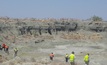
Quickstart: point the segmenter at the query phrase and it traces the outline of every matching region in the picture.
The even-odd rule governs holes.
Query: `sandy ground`
[[[4,62],[0,63],[0,65],[70,65],[68,61],[68,63],[65,62],[65,55],[66,53],[71,54],[72,50],[73,51],[75,52],[76,60],[75,58],[76,65],[85,65],[83,59],[84,55],[87,53],[91,54],[90,55],[90,65],[106,65],[107,61],[107,45],[106,38],[105,38],[100,41],[96,41],[92,42],[94,41],[84,40],[80,40],[64,39],[60,38],[60,35],[54,35],[44,34],[44,35],[36,37],[36,38],[32,36],[26,37],[20,36],[17,38],[16,43],[11,43],[10,46],[10,51],[9,49],[10,54],[8,56],[4,51],[0,51],[0,54],[7,58],[7,59],[4,60]],[[13,49],[14,47],[18,47],[19,51],[18,52],[18,56],[16,57],[14,57],[14,53]],[[55,55],[54,60],[52,61],[49,60],[49,55],[52,51]],[[41,41],[39,43],[35,43],[35,41],[39,41],[37,40]],[[47,38],[48,37],[50,38]]]

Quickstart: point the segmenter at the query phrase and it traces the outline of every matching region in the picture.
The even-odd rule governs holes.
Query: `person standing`
[[[75,65],[75,56],[73,51],[72,54],[71,53],[69,57],[70,63],[71,65]]]
[[[2,45],[2,50],[3,48],[5,52],[5,48],[6,44],[4,42]]]
[[[5,45],[5,51],[9,56],[9,46]]]
[[[87,53],[84,57],[84,61],[86,65],[89,65],[89,53]]]
[[[54,61],[53,60],[54,54],[52,52],[50,55],[50,60]]]
[[[16,48],[14,48],[14,57],[16,57],[18,52],[18,49]]]
[[[69,56],[67,53],[65,56],[65,61],[68,62]]]

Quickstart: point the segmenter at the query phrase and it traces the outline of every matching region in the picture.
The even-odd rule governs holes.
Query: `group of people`
[[[65,60],[67,63],[69,59],[71,65],[75,65],[75,53],[73,51],[70,55],[66,54],[65,59]],[[9,56],[9,46],[7,46],[4,42],[1,47],[1,44],[0,46],[0,50],[3,50],[4,48],[4,50]],[[87,53],[84,57],[84,61],[86,65],[89,65],[89,53]],[[18,48],[14,48],[14,57],[16,57],[18,52]],[[54,56],[53,52],[48,56],[50,56],[50,60],[54,61],[53,60]]]
[[[9,56],[9,46],[4,43],[1,45],[0,46],[0,50],[4,50]],[[14,57],[18,56],[17,55],[18,49],[16,48],[14,48]]]
[[[65,60],[67,63],[69,59],[71,65],[75,65],[75,53],[73,51],[70,55],[66,54],[65,56]],[[84,57],[84,59],[85,65],[89,65],[89,53],[87,53]],[[52,52],[50,55],[50,60],[53,60],[54,54]]]

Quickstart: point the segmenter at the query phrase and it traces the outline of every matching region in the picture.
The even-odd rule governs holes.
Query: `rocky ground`
[[[8,56],[4,51],[0,51],[0,53],[2,56],[1,62],[0,65],[70,65],[68,61],[68,63],[65,62],[65,55],[66,53],[71,54],[72,50],[73,51],[75,52],[76,60],[75,58],[76,64],[77,65],[84,65],[83,58],[86,53],[90,53],[90,65],[106,65],[107,57],[106,59],[107,55],[107,45],[106,36],[106,32],[103,32],[99,34],[102,35],[100,39],[98,38],[99,39],[92,38],[96,40],[88,39],[87,37],[89,36],[85,35],[86,36],[85,38],[81,38],[81,36],[76,35],[76,38],[75,35],[73,39],[71,36],[71,38],[69,37],[72,33],[76,33],[74,32],[72,32],[67,35],[66,31],[65,33],[61,32],[59,32],[61,33],[57,35],[53,35],[45,34],[34,37],[33,35],[28,35],[18,36],[15,41],[15,43],[6,43],[10,46],[9,50],[10,54]],[[18,52],[18,56],[16,57],[14,57],[14,53],[13,49],[14,47],[18,47],[19,51]],[[49,60],[49,55],[52,51],[55,55],[54,60],[52,61]],[[84,34],[89,33],[87,34],[91,34],[90,35],[96,32],[91,32],[85,31],[87,32],[83,33]],[[69,36],[67,37],[65,36]]]

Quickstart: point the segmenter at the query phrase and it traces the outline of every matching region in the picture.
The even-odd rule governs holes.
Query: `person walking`
[[[5,45],[5,51],[9,56],[9,46]]]
[[[75,57],[74,52],[73,50],[72,55],[71,53],[69,57],[70,63],[71,65],[75,65]]]
[[[16,48],[14,48],[14,57],[16,57],[18,52],[18,49]]]
[[[5,48],[6,44],[4,42],[2,45],[2,50],[3,48],[5,52]]]
[[[65,56],[65,61],[68,62],[69,56],[67,53]]]
[[[53,60],[54,54],[52,52],[50,55],[50,60],[54,61]]]
[[[84,59],[85,65],[89,65],[89,53],[87,53],[84,57]]]

